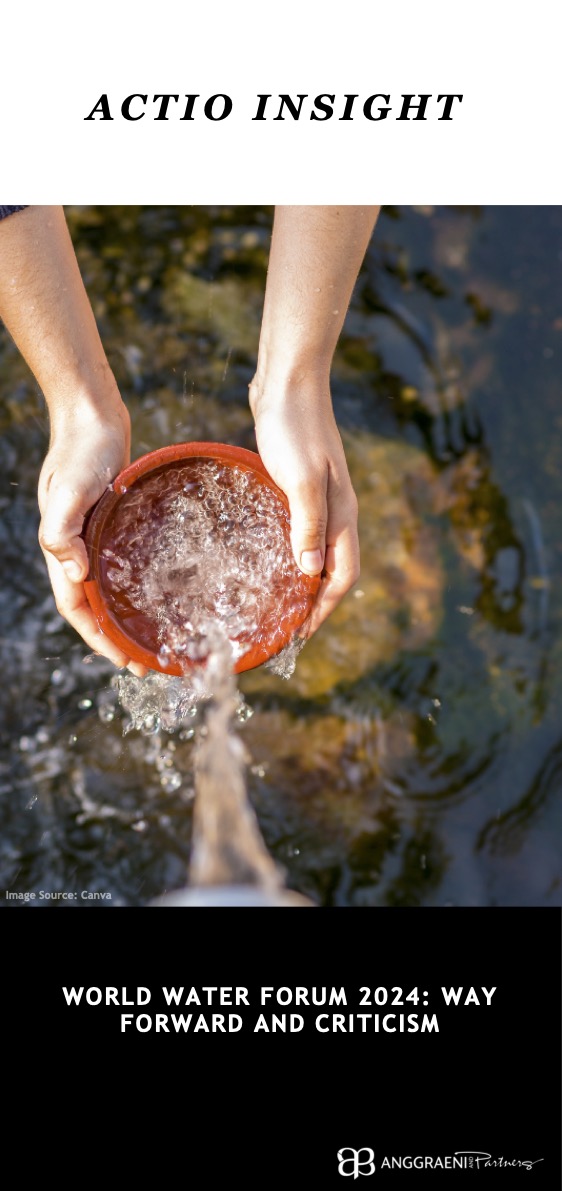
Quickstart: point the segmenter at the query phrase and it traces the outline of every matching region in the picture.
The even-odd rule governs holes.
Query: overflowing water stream
[[[562,212],[559,208],[399,209],[384,211],[362,271],[334,365],[333,399],[360,508],[362,571],[359,584],[298,658],[290,683],[262,667],[240,677],[232,747],[246,751],[248,792],[272,863],[292,887],[324,905],[561,904],[562,644]],[[186,690],[169,678],[163,716],[159,675],[145,678],[141,702],[132,674],[118,675],[101,658],[84,663],[88,650],[56,612],[37,541],[36,483],[49,436],[42,398],[10,341],[0,333],[0,654],[0,890],[109,892],[112,904],[142,905],[185,883],[191,851],[197,739],[203,708],[181,704]],[[246,391],[255,363],[271,218],[266,208],[75,208],[68,212],[80,262],[109,358],[133,419],[133,455],[187,439],[224,441],[255,449]]]

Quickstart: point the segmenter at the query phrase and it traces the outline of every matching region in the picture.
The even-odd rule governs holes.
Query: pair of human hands
[[[269,401],[261,396],[254,381],[250,388],[250,403],[253,411],[259,453],[273,480],[288,498],[291,518],[291,540],[296,563],[307,575],[324,574],[308,629],[315,632],[359,577],[359,550],[357,530],[357,504],[327,389],[305,406],[294,400]],[[69,411],[52,428],[51,444],[39,478],[39,502],[41,517],[39,536],[58,610],[94,652],[104,656],[120,668],[127,667],[139,677],[147,673],[143,666],[134,662],[101,631],[86,598],[84,584],[89,568],[82,532],[85,515],[115,477],[130,460],[130,417],[122,402],[109,412]]]

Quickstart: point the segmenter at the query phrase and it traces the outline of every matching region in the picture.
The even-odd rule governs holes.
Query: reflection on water
[[[561,694],[562,208],[398,209],[384,211],[358,284],[334,368],[334,399],[361,510],[362,572],[358,586],[301,655],[290,683],[262,669],[246,674],[240,684],[249,714],[239,730],[249,761],[249,790],[266,843],[291,887],[326,905],[462,904],[561,904],[562,734],[558,712]],[[111,891],[113,904],[143,904],[184,882],[191,837],[195,723],[180,734],[123,734],[123,716],[110,685],[112,667],[99,659],[84,665],[85,648],[56,613],[37,543],[36,481],[48,438],[42,399],[6,336],[0,338],[0,542],[3,563],[0,593],[0,646],[4,671],[0,692],[0,889]],[[68,212],[81,264],[111,364],[132,414],[134,454],[189,437],[255,446],[246,395],[256,353],[271,217],[268,208],[81,208]]]

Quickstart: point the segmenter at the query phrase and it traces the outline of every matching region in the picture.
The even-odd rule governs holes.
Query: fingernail
[[[73,582],[79,582],[82,573],[81,569],[77,563],[71,560],[65,560],[62,564],[64,570],[68,578]]]
[[[303,551],[301,554],[301,568],[308,573],[313,574],[317,574],[321,571],[323,563],[323,557],[320,549],[309,551]]]
[[[141,665],[134,663],[129,663],[126,667],[127,670],[137,678],[141,678],[145,676],[145,668]]]

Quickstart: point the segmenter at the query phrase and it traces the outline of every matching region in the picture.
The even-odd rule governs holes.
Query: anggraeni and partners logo
[[[449,1155],[438,1156],[432,1155],[384,1155],[379,1161],[378,1168],[380,1172],[396,1170],[482,1170],[487,1168],[506,1169],[521,1168],[530,1170],[544,1159],[523,1158],[496,1156],[484,1151],[456,1151]],[[346,1177],[370,1176],[376,1172],[375,1151],[369,1147],[360,1148],[344,1147],[337,1152],[339,1174]]]

